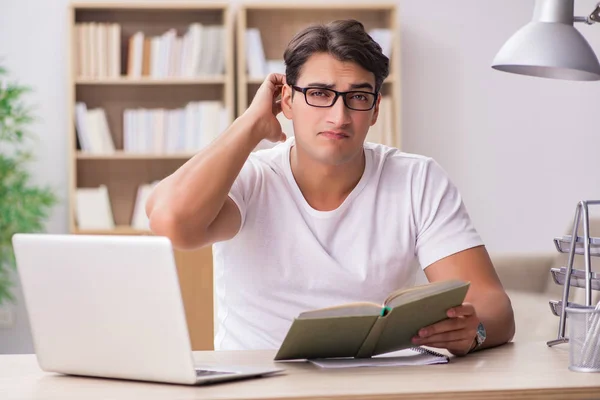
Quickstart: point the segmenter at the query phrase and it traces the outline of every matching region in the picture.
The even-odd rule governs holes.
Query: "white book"
[[[96,39],[97,23],[93,22],[88,23],[87,37],[88,53],[89,77],[93,78],[97,77],[97,46]]]
[[[91,76],[90,58],[89,33],[90,28],[88,23],[80,23],[79,26],[79,55],[81,66],[80,76],[87,78]]]
[[[86,47],[83,40],[83,26],[80,22],[75,25],[75,53],[76,51],[75,58],[75,71],[76,77],[81,77],[85,76],[84,69],[82,53],[83,49]]]
[[[96,34],[95,41],[96,39],[97,59],[97,65],[98,77],[103,78],[107,77],[107,68],[108,64],[107,55],[107,39],[108,35],[105,23],[98,23],[96,30]]]
[[[221,113],[222,103],[219,101],[202,101],[201,107],[201,137],[200,148],[203,148],[207,146],[220,134],[221,120]]]
[[[124,152],[130,152],[132,148],[133,142],[132,144],[131,125],[132,110],[126,108],[123,113],[123,148]]]
[[[110,76],[117,79],[121,74],[121,26],[117,23],[113,23],[111,27],[110,33],[110,43],[111,59]]]
[[[130,44],[134,47],[129,53],[133,58],[128,62],[132,64],[129,72],[129,77],[137,78],[141,77],[142,71],[143,53],[145,33],[138,31],[132,37]]]
[[[267,68],[266,59],[259,29],[257,28],[248,28],[245,33],[246,45],[247,70],[250,78],[262,79],[266,76]]]
[[[158,35],[151,38],[151,46],[150,44],[151,49],[150,72],[150,76],[153,78],[160,78],[160,59],[161,43],[161,39]]]
[[[171,76],[171,61],[173,53],[174,41],[176,33],[175,29],[169,29],[161,35],[160,40],[160,64],[159,71],[160,69],[159,77],[164,78]]]
[[[85,122],[86,130],[88,134],[89,141],[89,153],[94,154],[104,154],[104,141],[98,116],[98,109],[88,109],[86,115]]]
[[[203,47],[204,25],[197,23],[190,25],[189,29],[190,37],[190,51],[188,55],[186,70],[186,76],[190,77],[195,76],[201,75],[201,58],[203,51]]]
[[[201,46],[199,56],[199,62],[198,66],[197,75],[202,76],[206,76],[211,74],[212,66],[214,62],[215,40],[215,31],[213,26],[204,26],[201,37]]]
[[[185,152],[186,148],[186,139],[185,133],[186,127],[186,121],[185,116],[186,118],[185,108],[179,108],[177,111],[177,125],[178,147],[180,152]]]
[[[202,117],[202,103],[198,101],[190,103],[189,115],[190,114],[191,121],[191,126],[192,124],[191,133],[188,134],[186,142],[186,149],[191,151],[195,151],[200,150],[202,141],[202,123],[201,125]]]
[[[76,218],[77,224],[80,229],[107,230],[114,229],[114,220],[107,187],[104,185],[94,188],[76,188]]]
[[[78,137],[82,153],[90,153],[93,151],[91,142],[89,129],[88,125],[87,110],[86,104],[82,102],[76,102],[75,109],[75,121],[77,137]]]
[[[115,148],[105,112],[103,108],[98,108],[96,110],[100,134],[102,138],[102,152],[105,154],[112,154],[115,152]]]
[[[155,109],[151,111],[151,115],[150,117],[152,122],[149,133],[150,137],[149,137],[151,144],[151,152],[157,154],[162,153],[164,146],[163,147],[165,133],[163,127],[163,110],[159,109]]]
[[[216,40],[217,44],[215,53],[215,57],[213,74],[220,75],[225,73],[225,67],[226,51],[227,47],[225,42],[226,40],[226,34],[224,26],[215,26],[215,29],[217,38]]]
[[[153,121],[153,110],[149,109],[145,109],[144,112],[143,124],[143,128],[141,131],[141,136],[143,143],[142,153],[151,153],[153,144],[152,139],[153,141],[153,132],[154,128]]]
[[[183,37],[175,37],[173,40],[173,48],[171,54],[169,76],[172,77],[181,77],[180,70],[181,56],[183,49]]]

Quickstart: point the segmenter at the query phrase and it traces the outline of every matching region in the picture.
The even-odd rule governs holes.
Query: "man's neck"
[[[299,150],[297,145],[293,145],[290,154],[290,159],[291,169],[296,182],[305,199],[309,204],[313,208],[320,211],[330,211],[339,207],[356,186],[360,180],[365,170],[365,159],[364,150],[349,162],[339,165],[328,165],[321,163]]]

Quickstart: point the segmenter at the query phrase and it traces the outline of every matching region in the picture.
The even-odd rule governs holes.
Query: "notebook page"
[[[364,367],[378,367],[401,366],[431,365],[434,364],[445,364],[449,362],[449,357],[445,355],[422,349],[418,351],[412,348],[406,349],[380,355],[370,358],[344,358],[312,359],[308,361],[321,368],[341,368]]]

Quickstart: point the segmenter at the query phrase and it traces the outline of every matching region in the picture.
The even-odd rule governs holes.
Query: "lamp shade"
[[[573,25],[573,0],[537,0],[534,20],[515,33],[504,45],[500,50],[493,61],[492,68],[502,71],[519,74],[548,78],[583,81],[589,81],[600,80],[600,64],[597,57],[589,44],[579,31]]]

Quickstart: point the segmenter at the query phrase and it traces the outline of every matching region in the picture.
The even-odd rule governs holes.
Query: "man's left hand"
[[[471,350],[474,345],[478,326],[480,321],[472,304],[468,303],[464,303],[460,306],[452,308],[447,311],[447,315],[449,318],[427,327],[422,328],[413,339],[413,344],[447,349],[448,351],[457,356],[464,356]]]

